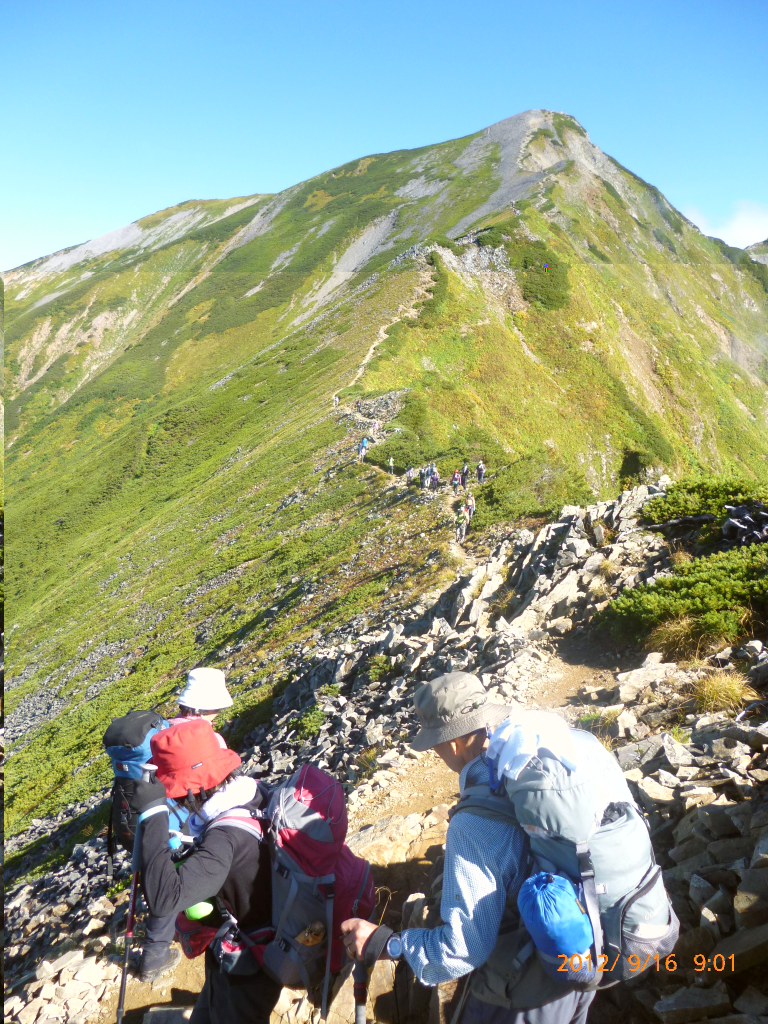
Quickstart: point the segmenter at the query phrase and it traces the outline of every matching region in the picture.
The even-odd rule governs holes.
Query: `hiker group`
[[[435,463],[432,462],[419,469],[419,476],[420,488],[435,491],[439,489],[440,483],[440,475]]]
[[[242,773],[241,760],[212,729],[216,711],[231,704],[222,672],[204,668],[191,671],[178,718],[168,722],[154,712],[136,711],[113,722],[104,739],[115,770],[113,825],[117,836],[133,851],[134,887],[139,876],[150,918],[141,971],[148,980],[173,966],[170,921],[187,957],[205,956],[205,982],[191,1017],[192,1024],[266,1023],[284,985],[309,991],[326,1014],[332,977],[351,959],[355,966],[355,1001],[364,1011],[365,991],[359,973],[381,959],[401,961],[427,987],[464,977],[453,1019],[458,1024],[584,1024],[595,990],[634,977],[671,953],[680,930],[652,852],[649,833],[616,760],[590,733],[570,728],[558,715],[491,704],[481,680],[465,672],[449,672],[419,686],[413,702],[421,727],[411,742],[414,751],[432,749],[458,777],[460,800],[451,813],[446,841],[437,927],[408,927],[398,934],[377,921],[370,866],[346,848],[347,815],[343,785],[309,763],[272,788]]]

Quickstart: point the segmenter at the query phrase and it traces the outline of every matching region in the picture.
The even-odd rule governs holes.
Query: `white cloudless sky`
[[[138,0],[119,4],[93,0],[9,0],[3,7],[3,57],[0,67],[4,104],[4,151],[0,166],[0,267],[8,268],[105,233],[164,207],[192,198],[220,198],[279,190],[358,156],[458,138],[528,108],[548,108],[573,113],[600,147],[657,187],[703,229],[741,246],[768,236],[768,1],[648,0],[545,0],[426,3],[418,0],[378,3],[220,0]]]

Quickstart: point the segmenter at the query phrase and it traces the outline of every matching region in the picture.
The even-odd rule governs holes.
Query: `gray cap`
[[[455,671],[435,678],[426,683],[417,690],[414,699],[415,710],[421,722],[421,729],[411,742],[413,750],[423,751],[450,740],[454,740],[488,726],[494,727],[506,719],[512,712],[513,708],[489,702],[487,692],[479,679],[470,673]]]

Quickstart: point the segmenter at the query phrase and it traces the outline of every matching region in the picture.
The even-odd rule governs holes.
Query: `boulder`
[[[729,971],[732,963],[729,959],[733,955],[734,972],[739,973],[768,959],[768,924],[764,924],[754,928],[741,928],[732,935],[720,941],[714,948],[713,955],[721,954],[729,961],[728,965]]]
[[[750,1014],[758,1016],[763,1016],[768,1015],[768,995],[762,993],[753,986],[749,985],[734,1002],[734,1008],[743,1014]]]
[[[739,837],[719,839],[709,843],[707,849],[712,863],[731,863],[743,857],[750,859],[752,855],[754,843],[750,837],[738,836]]]
[[[720,1016],[731,1010],[731,1002],[723,983],[719,982],[711,988],[695,987],[678,989],[676,992],[654,1004],[654,1010],[664,1024],[686,1024]]]
[[[741,878],[734,900],[734,907],[735,921],[737,928],[751,928],[768,923],[768,872],[763,870],[747,869],[741,873]]]

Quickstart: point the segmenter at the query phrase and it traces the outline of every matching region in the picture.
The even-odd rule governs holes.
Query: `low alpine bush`
[[[643,585],[623,594],[602,613],[616,634],[636,642],[658,644],[667,655],[688,656],[722,642],[733,642],[752,631],[768,618],[768,545],[754,545],[714,554],[677,565],[671,576],[658,578],[652,585]]]

